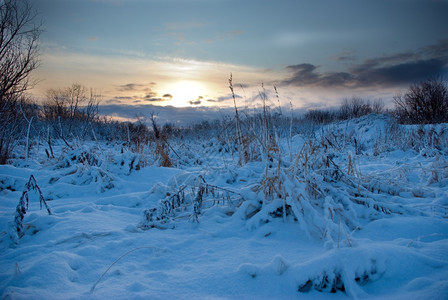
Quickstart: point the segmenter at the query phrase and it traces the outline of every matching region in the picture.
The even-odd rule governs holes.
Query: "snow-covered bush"
[[[66,154],[61,156],[58,163],[56,164],[56,168],[66,168],[78,164],[82,164],[88,166],[98,166],[102,163],[100,159],[95,153],[95,151],[92,151],[93,149],[85,145],[78,148],[71,150],[69,150]]]
[[[143,220],[138,227],[145,229],[156,228],[160,229],[175,228],[175,220],[187,218],[192,222],[199,222],[199,217],[204,210],[219,206],[228,209],[227,214],[231,215],[237,206],[239,206],[244,199],[241,194],[236,191],[210,184],[206,182],[203,176],[198,176],[190,175],[180,184],[176,183],[172,186],[167,186],[162,188],[159,186],[152,193],[164,194],[166,196],[158,201],[158,206],[145,210]]]

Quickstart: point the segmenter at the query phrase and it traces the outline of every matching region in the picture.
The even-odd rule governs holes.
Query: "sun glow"
[[[178,107],[183,107],[193,105],[201,105],[205,104],[205,98],[208,94],[207,92],[208,90],[206,86],[198,81],[183,80],[167,85],[165,90],[169,92],[172,96],[171,100],[166,104]]]

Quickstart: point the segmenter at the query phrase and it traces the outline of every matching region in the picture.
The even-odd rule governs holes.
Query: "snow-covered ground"
[[[277,140],[279,146],[265,156],[238,166],[238,154],[224,151],[226,145],[215,138],[170,143],[179,159],[173,168],[163,168],[145,155],[122,150],[119,145],[88,143],[68,152],[62,145],[54,148],[58,158],[49,160],[44,157],[44,147],[36,148],[28,161],[16,159],[12,164],[0,166],[0,293],[3,299],[328,299],[448,299],[448,124],[420,127],[391,125],[388,116],[373,116],[328,125],[318,130],[312,137],[299,135]],[[16,208],[31,174],[35,177],[52,214],[40,209],[38,192],[30,191],[29,206],[23,220],[24,236],[18,238],[15,221]]]

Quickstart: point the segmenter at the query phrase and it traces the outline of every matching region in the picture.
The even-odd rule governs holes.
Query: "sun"
[[[202,98],[199,97],[204,97],[207,93],[207,89],[205,85],[197,81],[185,80],[181,80],[183,81],[178,81],[171,84],[167,84],[166,89],[172,96],[171,100],[166,104],[179,107],[191,106],[195,101],[197,106]]]

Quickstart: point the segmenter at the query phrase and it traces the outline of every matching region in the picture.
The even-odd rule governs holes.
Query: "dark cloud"
[[[422,49],[422,52],[426,53],[434,57],[446,57],[448,54],[448,39],[446,39],[441,41],[437,44],[427,46]]]
[[[203,97],[202,96],[198,96],[198,98],[194,100],[189,101],[189,104],[192,105],[200,105],[202,102]]]
[[[165,101],[170,99],[169,97],[165,97],[166,93],[163,97],[159,97],[157,93],[152,89],[157,83],[151,82],[147,84],[129,83],[117,86],[117,90],[121,92],[136,93],[131,96],[118,96],[113,98],[120,100],[134,100],[134,103],[138,103],[142,101],[149,102],[156,102]],[[137,95],[144,92],[145,96]]]
[[[337,72],[321,73],[317,72],[318,66],[310,64],[300,64],[298,65],[288,66],[287,69],[293,72],[293,76],[289,79],[282,82],[285,84],[289,84],[301,86],[308,86],[312,85],[323,86],[341,86],[350,85],[354,79],[352,74],[345,72]]]
[[[339,56],[335,58],[336,60],[341,61],[354,61],[357,59],[353,56]]]
[[[157,93],[153,92],[150,92],[144,97],[145,101],[152,102],[158,102],[171,100],[174,97],[170,94],[165,94],[161,97],[157,97]]]
[[[117,88],[118,91],[126,92],[133,91],[143,91],[150,92],[152,89],[156,84],[155,82],[151,82],[147,84],[129,83],[121,85],[118,85]]]
[[[139,90],[145,87],[145,85],[141,84],[131,83],[127,83],[129,84],[119,85],[117,86],[117,90],[120,91],[134,91]]]
[[[292,73],[292,76],[282,82],[283,84],[301,86],[338,87],[362,87],[378,85],[383,86],[390,86],[414,83],[434,76],[443,75],[448,73],[448,39],[435,45],[425,47],[414,52],[400,53],[375,58],[366,60],[360,64],[354,65],[345,72],[319,72],[319,66],[307,63],[288,66],[286,69]]]
[[[366,86],[372,84],[370,83],[381,85],[391,85],[413,83],[432,77],[443,74],[447,72],[447,60],[437,59],[430,59],[426,60],[421,60],[386,66],[371,67],[369,64],[363,64],[358,66],[351,71],[356,75],[357,84],[361,86]]]
[[[408,61],[412,61],[419,60],[422,56],[418,53],[407,52],[405,53],[399,53],[386,56],[378,57],[379,58],[368,59],[364,61],[363,65],[368,65],[372,67],[376,67],[381,65],[384,64],[395,64],[404,62]]]
[[[332,58],[335,59],[333,60],[344,62],[356,61],[357,59],[357,58],[354,51],[346,51]]]
[[[148,92],[145,96],[144,98],[146,99],[150,99],[153,98],[157,96],[157,93],[153,92]]]
[[[120,100],[116,99],[109,99],[104,102],[107,104],[118,104],[122,103]]]
[[[164,99],[159,97],[146,98],[146,96],[144,100],[144,101],[149,102],[159,102],[164,101]]]
[[[289,79],[284,81],[285,84],[291,84],[301,86],[316,84],[320,79],[322,75],[315,72],[315,70],[318,68],[312,64],[304,63],[303,64],[293,65],[285,67],[287,70],[292,72],[293,76]]]

